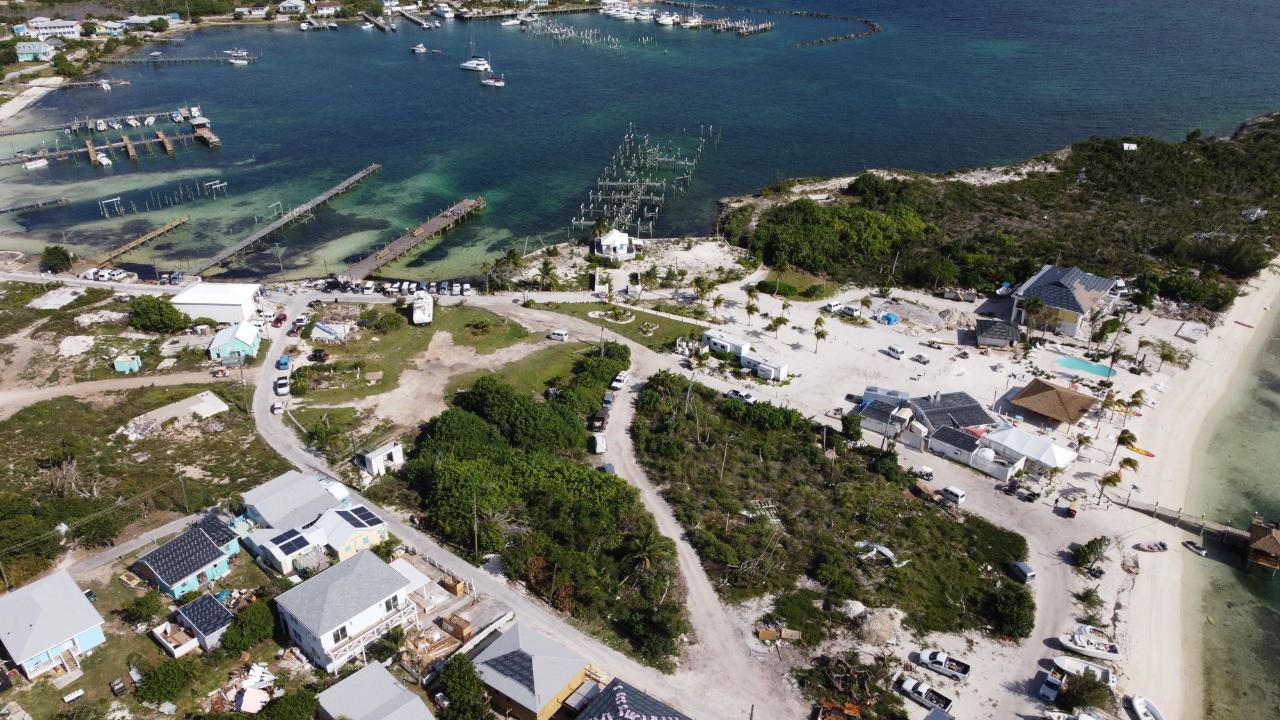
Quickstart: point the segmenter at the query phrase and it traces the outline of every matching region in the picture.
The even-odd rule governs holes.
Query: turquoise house
[[[5,652],[27,678],[32,680],[47,673],[62,674],[79,670],[81,660],[105,643],[102,618],[66,571],[59,571],[0,596],[0,640]]]
[[[214,516],[207,516],[202,520],[168,542],[140,558],[135,564],[135,571],[156,586],[158,590],[176,599],[197,591],[229,573],[230,558],[239,552],[239,542],[233,531]]]
[[[135,355],[122,355],[115,358],[113,365],[116,372],[128,374],[136,373],[141,370],[141,360],[139,356]]]
[[[236,325],[222,329],[216,334],[208,347],[210,358],[216,360],[231,357],[251,358],[256,357],[261,341],[261,335],[258,327],[246,322],[242,322]]]

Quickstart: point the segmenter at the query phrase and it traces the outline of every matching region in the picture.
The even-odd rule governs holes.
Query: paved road
[[[139,550],[169,535],[175,534],[184,529],[189,525],[199,519],[200,515],[194,514],[179,518],[122,543],[113,546],[107,550],[74,563],[68,569],[71,574],[78,578],[89,576],[102,568],[111,564],[120,558]]]
[[[615,465],[623,469],[622,476],[636,484],[647,507],[654,513],[661,531],[677,543],[679,565],[687,586],[690,618],[698,642],[690,648],[679,672],[670,677],[635,661],[586,634],[536,598],[460,558],[424,534],[368,500],[360,498],[381,515],[400,538],[454,574],[467,580],[481,593],[497,597],[512,607],[522,621],[568,644],[597,667],[618,676],[691,715],[704,718],[748,716],[754,711],[759,718],[802,717],[806,708],[784,684],[782,678],[766,673],[764,665],[753,662],[740,635],[669,509],[635,462],[629,437],[624,438],[610,441],[627,450],[613,454]],[[276,374],[274,363],[288,342],[275,342],[258,372],[253,407],[261,435],[276,451],[300,468],[337,477],[323,459],[307,451],[282,417],[270,414],[270,405],[278,399],[269,387]],[[469,304],[487,307],[519,321],[537,331],[564,326],[583,337],[598,337],[600,330],[589,322],[520,306],[507,297],[465,298]],[[676,369],[676,357],[660,355],[622,337],[611,338],[632,347],[635,377],[645,377],[661,368]],[[317,293],[268,297],[281,305],[290,318],[295,317]],[[628,423],[621,414],[611,424],[615,432],[624,431]],[[634,410],[626,402],[614,412],[630,414]],[[282,328],[269,331],[278,336],[286,332]]]

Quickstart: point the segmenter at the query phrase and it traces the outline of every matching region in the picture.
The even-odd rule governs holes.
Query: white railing
[[[407,603],[366,629],[349,637],[328,651],[329,655],[339,666],[363,650],[370,643],[379,638],[394,626],[416,625],[416,606],[411,603]]]

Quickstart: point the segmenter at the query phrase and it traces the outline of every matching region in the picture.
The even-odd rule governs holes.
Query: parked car
[[[273,385],[274,392],[278,396],[284,396],[290,394],[290,384],[288,376],[281,376],[276,379]]]
[[[284,406],[283,402],[276,402],[271,405],[270,410],[273,415],[279,415],[283,414],[284,410]]]
[[[606,408],[611,408],[614,402],[615,397],[613,392],[606,392],[604,395],[602,405]]]
[[[610,385],[610,390],[621,390],[625,385],[629,377],[629,371],[623,370],[616,375]]]
[[[272,322],[272,327],[277,328],[281,327],[287,319],[287,314],[282,312],[277,314],[274,318]]]
[[[330,353],[320,348],[313,349],[308,358],[312,363],[323,363],[328,361],[332,357]]]
[[[968,677],[971,669],[969,664],[950,656],[942,650],[921,650],[918,654],[918,662],[923,666],[949,678],[962,681]]]
[[[549,339],[563,342],[567,342],[570,336],[568,331],[563,329],[554,329],[547,334]]]
[[[287,354],[282,354],[278,359],[276,363],[276,370],[288,370],[290,366],[290,356]]]
[[[602,465],[600,469],[603,472],[613,475],[617,474],[613,465],[607,463]]]
[[[725,395],[727,398],[741,401],[749,405],[754,404],[757,400],[752,393],[735,390],[730,390]]]
[[[288,337],[299,337],[303,326],[295,325],[286,333]]]
[[[589,437],[589,451],[594,454],[602,454],[606,452],[607,446],[605,435],[602,433],[595,433]]]
[[[923,365],[927,365],[930,363],[930,359],[927,354],[922,353],[918,353],[911,358],[911,359],[916,362]]]

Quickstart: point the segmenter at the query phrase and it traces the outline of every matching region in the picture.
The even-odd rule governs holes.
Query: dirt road
[[[23,408],[41,401],[69,395],[79,397],[105,392],[155,386],[168,386],[190,384],[202,384],[212,382],[232,382],[236,378],[215,379],[207,372],[199,371],[161,375],[132,376],[58,386],[0,391],[0,420],[6,419]]]

